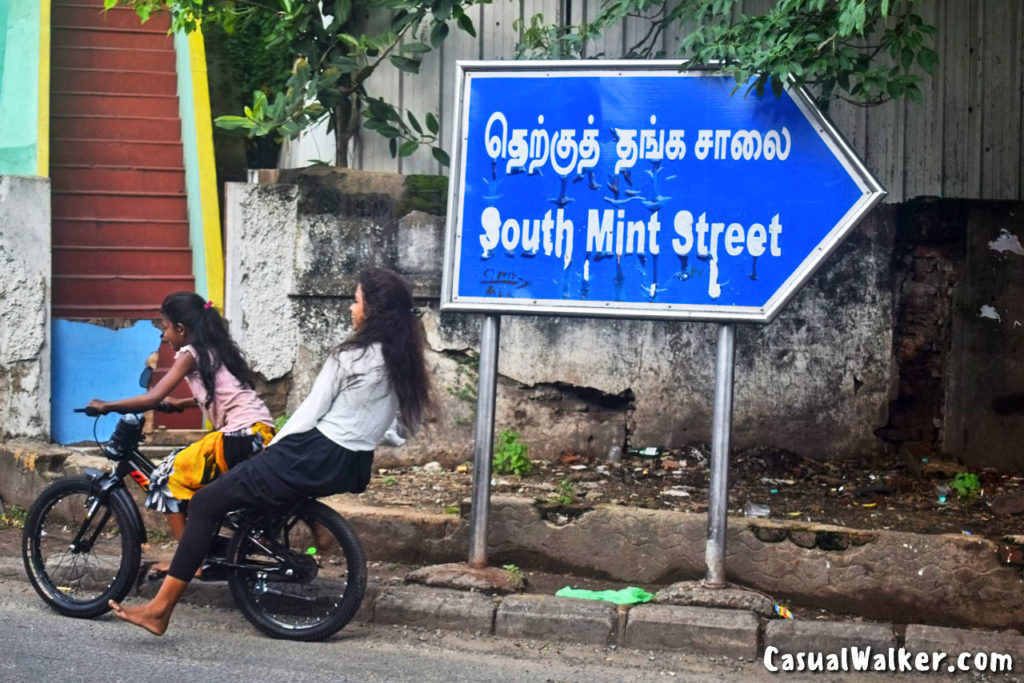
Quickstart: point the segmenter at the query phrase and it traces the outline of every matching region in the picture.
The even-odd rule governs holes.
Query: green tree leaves
[[[200,22],[219,24],[228,33],[241,21],[257,16],[271,25],[267,46],[287,49],[296,63],[284,86],[255,89],[252,103],[239,115],[217,117],[217,126],[251,137],[270,136],[277,138],[293,137],[327,117],[337,140],[336,164],[345,167],[348,142],[362,126],[388,138],[392,156],[407,157],[426,145],[439,163],[448,164],[448,156],[439,146],[439,132],[435,116],[427,113],[425,130],[414,116],[404,121],[393,105],[376,101],[368,95],[367,84],[385,60],[404,73],[418,74],[424,56],[439,48],[451,33],[450,23],[475,37],[475,28],[465,9],[491,0],[262,0],[253,3],[234,0],[119,0],[117,0],[103,0],[107,8],[119,5],[132,6],[144,21],[155,11],[169,11],[173,31],[195,31]],[[390,19],[381,30],[369,31],[369,16],[380,16],[383,11]]]
[[[657,58],[665,31],[683,32],[677,56],[689,60],[688,66],[716,65],[734,76],[738,90],[746,85],[760,94],[769,88],[778,95],[790,78],[797,86],[807,86],[824,109],[831,99],[843,99],[866,107],[904,96],[919,101],[921,73],[934,74],[938,55],[929,43],[937,30],[913,12],[915,0],[779,0],[762,14],[741,14],[738,0],[680,0],[674,3],[654,0],[607,0],[591,22],[569,27],[547,25],[540,14],[521,26],[524,35],[516,56],[535,58],[570,58],[583,56],[598,37],[628,18],[634,27],[645,20],[649,27],[636,44],[626,47],[622,55],[599,55],[611,58]]]

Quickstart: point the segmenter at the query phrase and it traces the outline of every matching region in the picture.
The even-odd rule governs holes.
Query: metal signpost
[[[733,78],[714,71],[681,71],[679,61],[458,62],[450,191],[441,300],[441,310],[486,313],[481,343],[470,565],[485,566],[499,322],[502,314],[720,321],[715,386],[706,583],[724,585],[728,455],[731,426],[735,321],[770,322],[855,225],[884,195],[884,191],[801,89],[787,89],[782,96],[736,93]]]

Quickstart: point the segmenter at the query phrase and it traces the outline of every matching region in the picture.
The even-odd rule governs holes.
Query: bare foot
[[[107,603],[112,609],[115,615],[121,619],[141,627],[156,635],[160,636],[164,634],[168,626],[169,620],[169,615],[163,616],[150,608],[150,603],[133,607],[125,607],[111,600]]]

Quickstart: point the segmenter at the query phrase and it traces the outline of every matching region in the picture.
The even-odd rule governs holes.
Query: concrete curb
[[[761,628],[760,619],[752,612],[716,608],[658,605],[639,605],[628,608],[625,631],[621,642],[624,646],[642,649],[679,650],[694,651],[709,655],[754,659],[760,652],[759,634]]]
[[[962,653],[1006,653],[1013,657],[1014,671],[1024,671],[1024,636],[1017,632],[951,628],[949,624],[998,628],[1024,625],[1024,600],[1019,571],[1000,565],[990,542],[970,537],[933,536],[819,527],[814,529],[745,520],[730,520],[728,566],[732,579],[780,598],[799,596],[812,605],[816,596],[825,606],[844,600],[873,621],[793,621],[766,619],[749,610],[662,604],[617,607],[608,603],[525,593],[493,598],[482,593],[408,585],[371,585],[357,619],[367,622],[470,631],[505,637],[523,637],[746,658],[772,655],[774,663],[784,666],[786,653],[836,653],[869,648],[874,652],[943,652],[954,658]],[[521,567],[575,572],[633,585],[698,578],[703,572],[705,517],[628,508],[600,508],[563,527],[547,522],[529,500],[493,498],[487,549],[491,564],[514,563]],[[327,499],[357,528],[370,559],[424,565],[464,561],[468,541],[468,521],[453,516],[361,506],[345,498]],[[50,451],[0,444],[0,494],[5,502],[27,506],[50,479],[101,463],[57,448]],[[224,606],[232,604],[226,587],[196,582],[186,595],[187,601]],[[26,580],[20,557],[0,558],[0,576]],[[820,534],[827,535],[829,551],[810,542]],[[142,598],[156,589],[154,584],[142,586]],[[955,610],[940,603],[953,594]],[[602,547],[605,555],[594,558],[596,547]],[[837,533],[850,542],[837,544]]]
[[[408,584],[394,585],[371,584],[355,620],[362,623],[399,625],[430,630],[442,629],[508,638],[522,638],[663,651],[763,662],[784,671],[813,670],[816,655],[824,672],[830,661],[851,671],[858,652],[866,663],[864,670],[898,672],[924,671],[921,662],[937,666],[942,673],[957,665],[986,668],[1003,663],[1002,655],[1012,657],[1012,672],[1024,674],[1024,634],[1007,631],[999,632],[911,624],[902,635],[898,626],[886,622],[789,620],[767,619],[747,610],[655,604],[617,606],[610,603],[534,594],[518,594],[499,597],[480,593]],[[235,604],[225,582],[194,582],[184,594],[183,601],[193,605],[233,609]],[[27,581],[20,557],[0,557],[0,578]],[[158,583],[143,583],[133,599],[151,599],[156,592]]]
[[[1024,585],[1019,568],[1001,564],[997,544],[985,538],[957,534],[925,535],[888,531],[872,531],[794,522],[729,518],[726,564],[729,582],[766,594],[796,609],[823,609],[880,621],[994,629],[1024,629]],[[517,567],[603,578],[614,584],[644,586],[700,580],[705,572],[706,515],[601,505],[562,526],[548,521],[530,499],[492,496],[489,514],[487,560],[494,566],[514,563]],[[466,561],[470,530],[468,519],[396,508],[371,507],[355,503],[350,496],[325,499],[353,524],[373,560],[425,565]]]

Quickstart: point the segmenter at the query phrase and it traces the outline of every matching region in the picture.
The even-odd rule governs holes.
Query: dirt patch
[[[767,518],[830,524],[862,529],[881,529],[919,533],[968,533],[993,538],[1024,534],[1024,475],[983,470],[969,473],[953,462],[890,463],[871,465],[860,462],[821,463],[784,451],[756,449],[734,455],[730,462],[728,514],[741,516],[749,506],[767,509]],[[581,507],[605,504],[705,513],[708,505],[709,451],[702,447],[690,447],[653,458],[626,457],[617,465],[574,453],[566,453],[556,463],[534,462],[533,472],[522,476],[494,474],[490,495],[515,495],[535,498],[549,509],[566,503],[566,515]],[[471,496],[473,476],[469,463],[452,470],[433,465],[378,470],[366,492],[358,496],[364,503],[413,507],[428,512],[457,514]],[[960,471],[976,476],[977,489],[959,497],[954,478]]]

